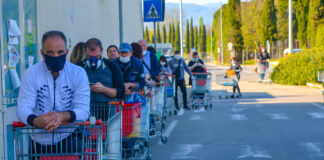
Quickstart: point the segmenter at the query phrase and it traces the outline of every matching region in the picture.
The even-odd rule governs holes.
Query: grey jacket
[[[181,72],[179,80],[184,80],[184,69],[191,77],[192,75],[192,74],[188,66],[185,62],[183,58],[181,58],[180,61],[180,72]],[[177,60],[174,58],[169,61],[169,65],[173,73],[175,71],[178,66],[179,62],[179,60]]]

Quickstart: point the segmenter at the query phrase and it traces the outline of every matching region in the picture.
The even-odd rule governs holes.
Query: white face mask
[[[147,50],[143,50],[142,55],[145,56],[147,52]]]
[[[181,57],[181,55],[177,54],[179,55],[175,55],[175,59],[179,60]]]
[[[232,64],[236,64],[236,61],[232,61]]]
[[[130,56],[124,57],[120,56],[120,60],[119,58],[120,62],[124,63],[128,63],[130,60]]]
[[[164,66],[166,65],[166,62],[160,62],[161,65]]]
[[[262,52],[265,53],[265,49],[262,49]]]

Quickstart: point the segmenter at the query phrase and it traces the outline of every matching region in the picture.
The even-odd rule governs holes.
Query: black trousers
[[[176,107],[178,108],[179,107],[178,102],[178,88],[179,86],[182,93],[183,97],[183,103],[186,108],[187,104],[187,93],[186,89],[185,80],[175,80],[175,99],[174,97]]]

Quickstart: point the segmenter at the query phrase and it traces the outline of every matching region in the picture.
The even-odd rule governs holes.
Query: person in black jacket
[[[264,47],[261,47],[259,51],[259,53],[257,57],[258,65],[259,81],[263,81],[265,76],[266,69],[270,66],[267,65],[269,65],[269,61],[270,57],[268,53]]]
[[[192,73],[202,73],[206,72],[206,67],[203,61],[204,60],[199,59],[199,56],[197,52],[193,52],[192,56],[193,58],[188,64],[188,66],[190,69]],[[190,77],[189,80],[189,85],[192,85],[192,77]]]
[[[92,38],[87,41],[86,46],[87,58],[79,63],[77,64],[84,68],[88,76],[91,92],[91,102],[108,102],[114,99],[119,99],[123,98],[125,92],[124,81],[121,70],[117,64],[107,59],[102,57],[103,48],[100,39]]]
[[[237,98],[240,98],[242,96],[240,90],[240,88],[238,83],[240,79],[240,73],[242,70],[241,66],[240,65],[237,61],[235,57],[233,57],[232,60],[231,67],[230,65],[230,70],[235,70],[236,74],[236,77],[233,78],[233,96],[232,94],[231,98],[234,98],[235,96],[236,89],[238,91],[239,95],[238,94]]]

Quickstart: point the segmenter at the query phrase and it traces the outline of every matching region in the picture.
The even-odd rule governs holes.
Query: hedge
[[[274,69],[272,75],[271,73],[271,78],[274,83],[282,84],[287,85],[304,85],[307,83],[312,83],[317,82],[317,75],[319,70],[323,71],[324,69],[324,50],[319,48],[317,49],[313,49],[305,50],[301,53],[291,54],[286,57],[282,58],[279,63]]]

